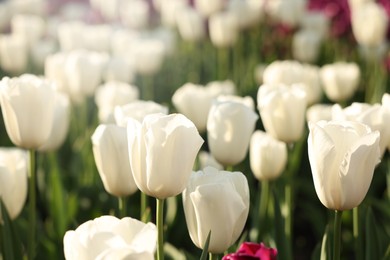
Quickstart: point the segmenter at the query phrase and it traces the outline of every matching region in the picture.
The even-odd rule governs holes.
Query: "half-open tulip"
[[[86,222],[82,224],[74,230],[67,231],[63,239],[65,259],[70,260],[83,260],[106,259],[134,259],[151,260],[155,258],[153,256],[156,249],[157,233],[157,229],[155,225],[151,223],[146,224],[136,219],[126,217],[121,219],[111,216],[103,216]]]
[[[19,77],[11,78],[6,77],[2,79],[0,83],[1,95],[1,104],[4,121],[7,133],[13,143],[18,146],[28,149],[32,148],[36,149],[45,143],[49,137],[52,128],[55,106],[54,102],[55,98],[55,91],[51,83],[46,80],[30,74],[25,74]]]
[[[197,247],[202,248],[205,244],[209,232],[211,232],[208,251],[212,253],[221,253],[228,249],[239,237],[245,225],[248,216],[249,208],[249,189],[247,180],[244,174],[240,172],[219,171],[211,167],[206,167],[203,171],[193,172],[186,188],[183,193],[183,204],[188,231],[193,242]]]
[[[182,114],[172,114],[168,115],[160,114],[151,114],[144,118],[142,125],[135,120],[128,120],[127,132],[129,147],[130,163],[136,184],[141,191],[150,196],[160,199],[176,196],[184,190],[191,174],[195,159],[200,148],[204,141],[199,134],[194,124]]]
[[[20,213],[25,203],[27,195],[27,154],[25,151],[18,148],[0,148],[0,197],[4,204],[6,208],[11,219],[15,219]],[[0,223],[1,221],[1,215],[0,217]]]
[[[358,206],[363,200],[366,195],[371,183],[375,167],[379,161],[380,155],[379,143],[380,135],[378,131],[373,131],[366,125],[361,123],[349,121],[320,121],[316,123],[309,122],[308,151],[309,158],[315,189],[318,197],[322,204],[327,208],[340,211],[344,210],[348,210]]]
[[[129,160],[128,148],[127,141],[126,128],[114,125],[107,125],[101,124],[96,129],[92,136],[93,152],[97,168],[106,191],[111,194],[118,197],[122,197],[130,195],[137,191],[137,187],[135,184]]]

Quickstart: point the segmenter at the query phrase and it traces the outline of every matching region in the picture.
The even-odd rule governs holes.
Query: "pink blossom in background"
[[[276,260],[277,258],[277,250],[274,248],[269,248],[264,245],[264,243],[256,244],[258,243],[248,242],[244,242],[237,251],[237,252],[226,255],[221,259],[224,260]]]
[[[327,17],[329,17],[332,23],[331,32],[332,35],[337,37],[351,32],[351,25],[350,10],[348,0],[309,0],[308,5],[309,10],[321,11],[325,13]],[[386,1],[388,0],[383,0]]]

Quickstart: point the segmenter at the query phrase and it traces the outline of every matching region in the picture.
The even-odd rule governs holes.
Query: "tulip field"
[[[7,0],[0,4],[0,260],[41,259],[92,260],[141,259],[206,260],[276,260],[390,260],[390,0],[32,0]]]

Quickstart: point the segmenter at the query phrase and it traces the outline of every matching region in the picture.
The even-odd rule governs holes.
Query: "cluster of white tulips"
[[[289,260],[294,259],[390,259],[390,78],[390,52],[386,38],[390,28],[390,5],[384,0],[149,0],[9,0],[0,2],[0,96],[2,133],[0,137],[0,259],[159,259]]]

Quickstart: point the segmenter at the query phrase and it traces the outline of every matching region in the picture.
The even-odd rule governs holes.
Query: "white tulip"
[[[169,115],[157,114],[151,114],[144,118],[142,125],[134,120],[129,120],[127,128],[130,162],[136,184],[141,191],[150,196],[160,199],[176,196],[182,192],[185,188],[189,178],[198,152],[204,141],[199,134],[194,124],[182,114],[173,114]]]
[[[27,196],[27,175],[28,159],[27,154],[25,151],[18,148],[0,148],[0,197],[4,204],[6,208],[11,219],[15,219],[19,215],[22,210],[26,200]],[[0,222],[2,222],[1,214],[0,216]]]
[[[349,210],[359,205],[366,195],[371,183],[375,167],[379,162],[380,154],[379,143],[380,135],[378,131],[372,132],[368,126],[357,122],[345,121],[322,121],[315,123],[309,123],[308,150],[310,164],[315,188],[318,198],[325,207],[335,210]]]
[[[19,35],[10,34],[12,35],[0,35],[0,65],[3,70],[10,73],[15,74],[20,74],[26,72],[28,63],[28,49],[27,42]]]
[[[249,211],[249,189],[247,180],[244,174],[240,172],[234,172],[220,171],[211,167],[206,167],[203,171],[193,172],[186,188],[183,193],[183,203],[185,216],[188,230],[193,243],[199,248],[203,248],[210,230],[211,232],[210,241],[208,251],[212,253],[222,253],[228,249],[239,237],[245,225]]]
[[[134,101],[139,98],[139,92],[138,87],[122,82],[111,81],[105,83],[97,88],[95,94],[95,102],[98,108],[98,115],[100,122],[105,123],[114,123],[114,110],[116,106],[120,106]]]
[[[307,108],[306,115],[306,121],[309,122],[317,122],[322,120],[326,120],[328,121],[332,119],[332,109],[333,105],[329,104],[315,104]]]
[[[320,75],[322,83],[323,88],[326,95],[331,101],[338,102],[346,101],[353,97],[358,87],[360,80],[360,69],[356,63],[336,62],[336,63],[324,65],[320,70]]]
[[[208,143],[210,151],[213,156],[217,161],[225,166],[232,166],[237,164],[244,160],[247,154],[251,135],[253,133],[258,116],[251,108],[239,102],[228,101],[222,102],[215,101],[210,110],[207,122],[207,131]]]
[[[281,175],[286,166],[287,162],[287,147],[285,143],[277,140],[268,134],[262,131],[258,130],[253,133],[251,138],[250,145],[250,166],[253,173],[256,178],[261,181],[264,180],[270,180],[275,179]]]
[[[319,55],[322,41],[321,40],[321,35],[317,31],[307,30],[301,30],[296,32],[295,32],[293,37],[292,44],[292,50],[294,58],[302,62],[313,63],[316,61]]]
[[[306,102],[306,94],[302,89],[294,85],[290,87],[283,85],[274,86],[266,85],[261,85],[257,95],[258,107],[264,128],[270,135],[279,140],[287,143],[296,142],[302,137],[305,124]]]
[[[238,38],[238,22],[236,17],[233,13],[229,12],[223,12],[217,13],[212,15],[209,19],[209,24],[208,22],[209,29],[210,39],[213,45],[220,48],[230,47],[234,45]]]
[[[201,40],[205,37],[206,31],[205,22],[203,17],[194,9],[190,7],[181,8],[176,17],[178,29],[181,36],[185,41],[194,42]]]
[[[210,17],[210,16],[219,12],[223,10],[225,6],[225,0],[216,0],[212,1],[204,0],[195,0],[194,4],[196,9],[204,16],[206,17]]]
[[[96,129],[91,138],[92,139],[93,151],[96,165],[106,191],[114,196],[121,197],[130,195],[134,193],[138,190],[135,184],[130,165],[127,140],[126,128],[114,125],[107,125],[101,124]]]
[[[152,223],[144,223],[136,219],[126,217],[121,219],[111,216],[101,216],[101,217],[85,222],[75,229],[66,232],[63,238],[65,259],[70,260],[119,259],[131,259],[150,260],[155,258],[153,256],[156,249],[157,235],[157,227]]]
[[[41,16],[35,15],[22,14],[18,14],[13,16],[11,20],[11,29],[12,33],[16,35],[20,35],[23,39],[28,45],[30,47],[40,40],[44,35],[46,29],[44,20]]]
[[[1,97],[1,104],[4,121],[7,133],[13,143],[18,146],[28,149],[37,149],[47,141],[50,136],[53,123],[55,106],[55,91],[51,83],[46,80],[30,74],[24,74],[19,77],[11,78],[5,77],[0,81]]]

